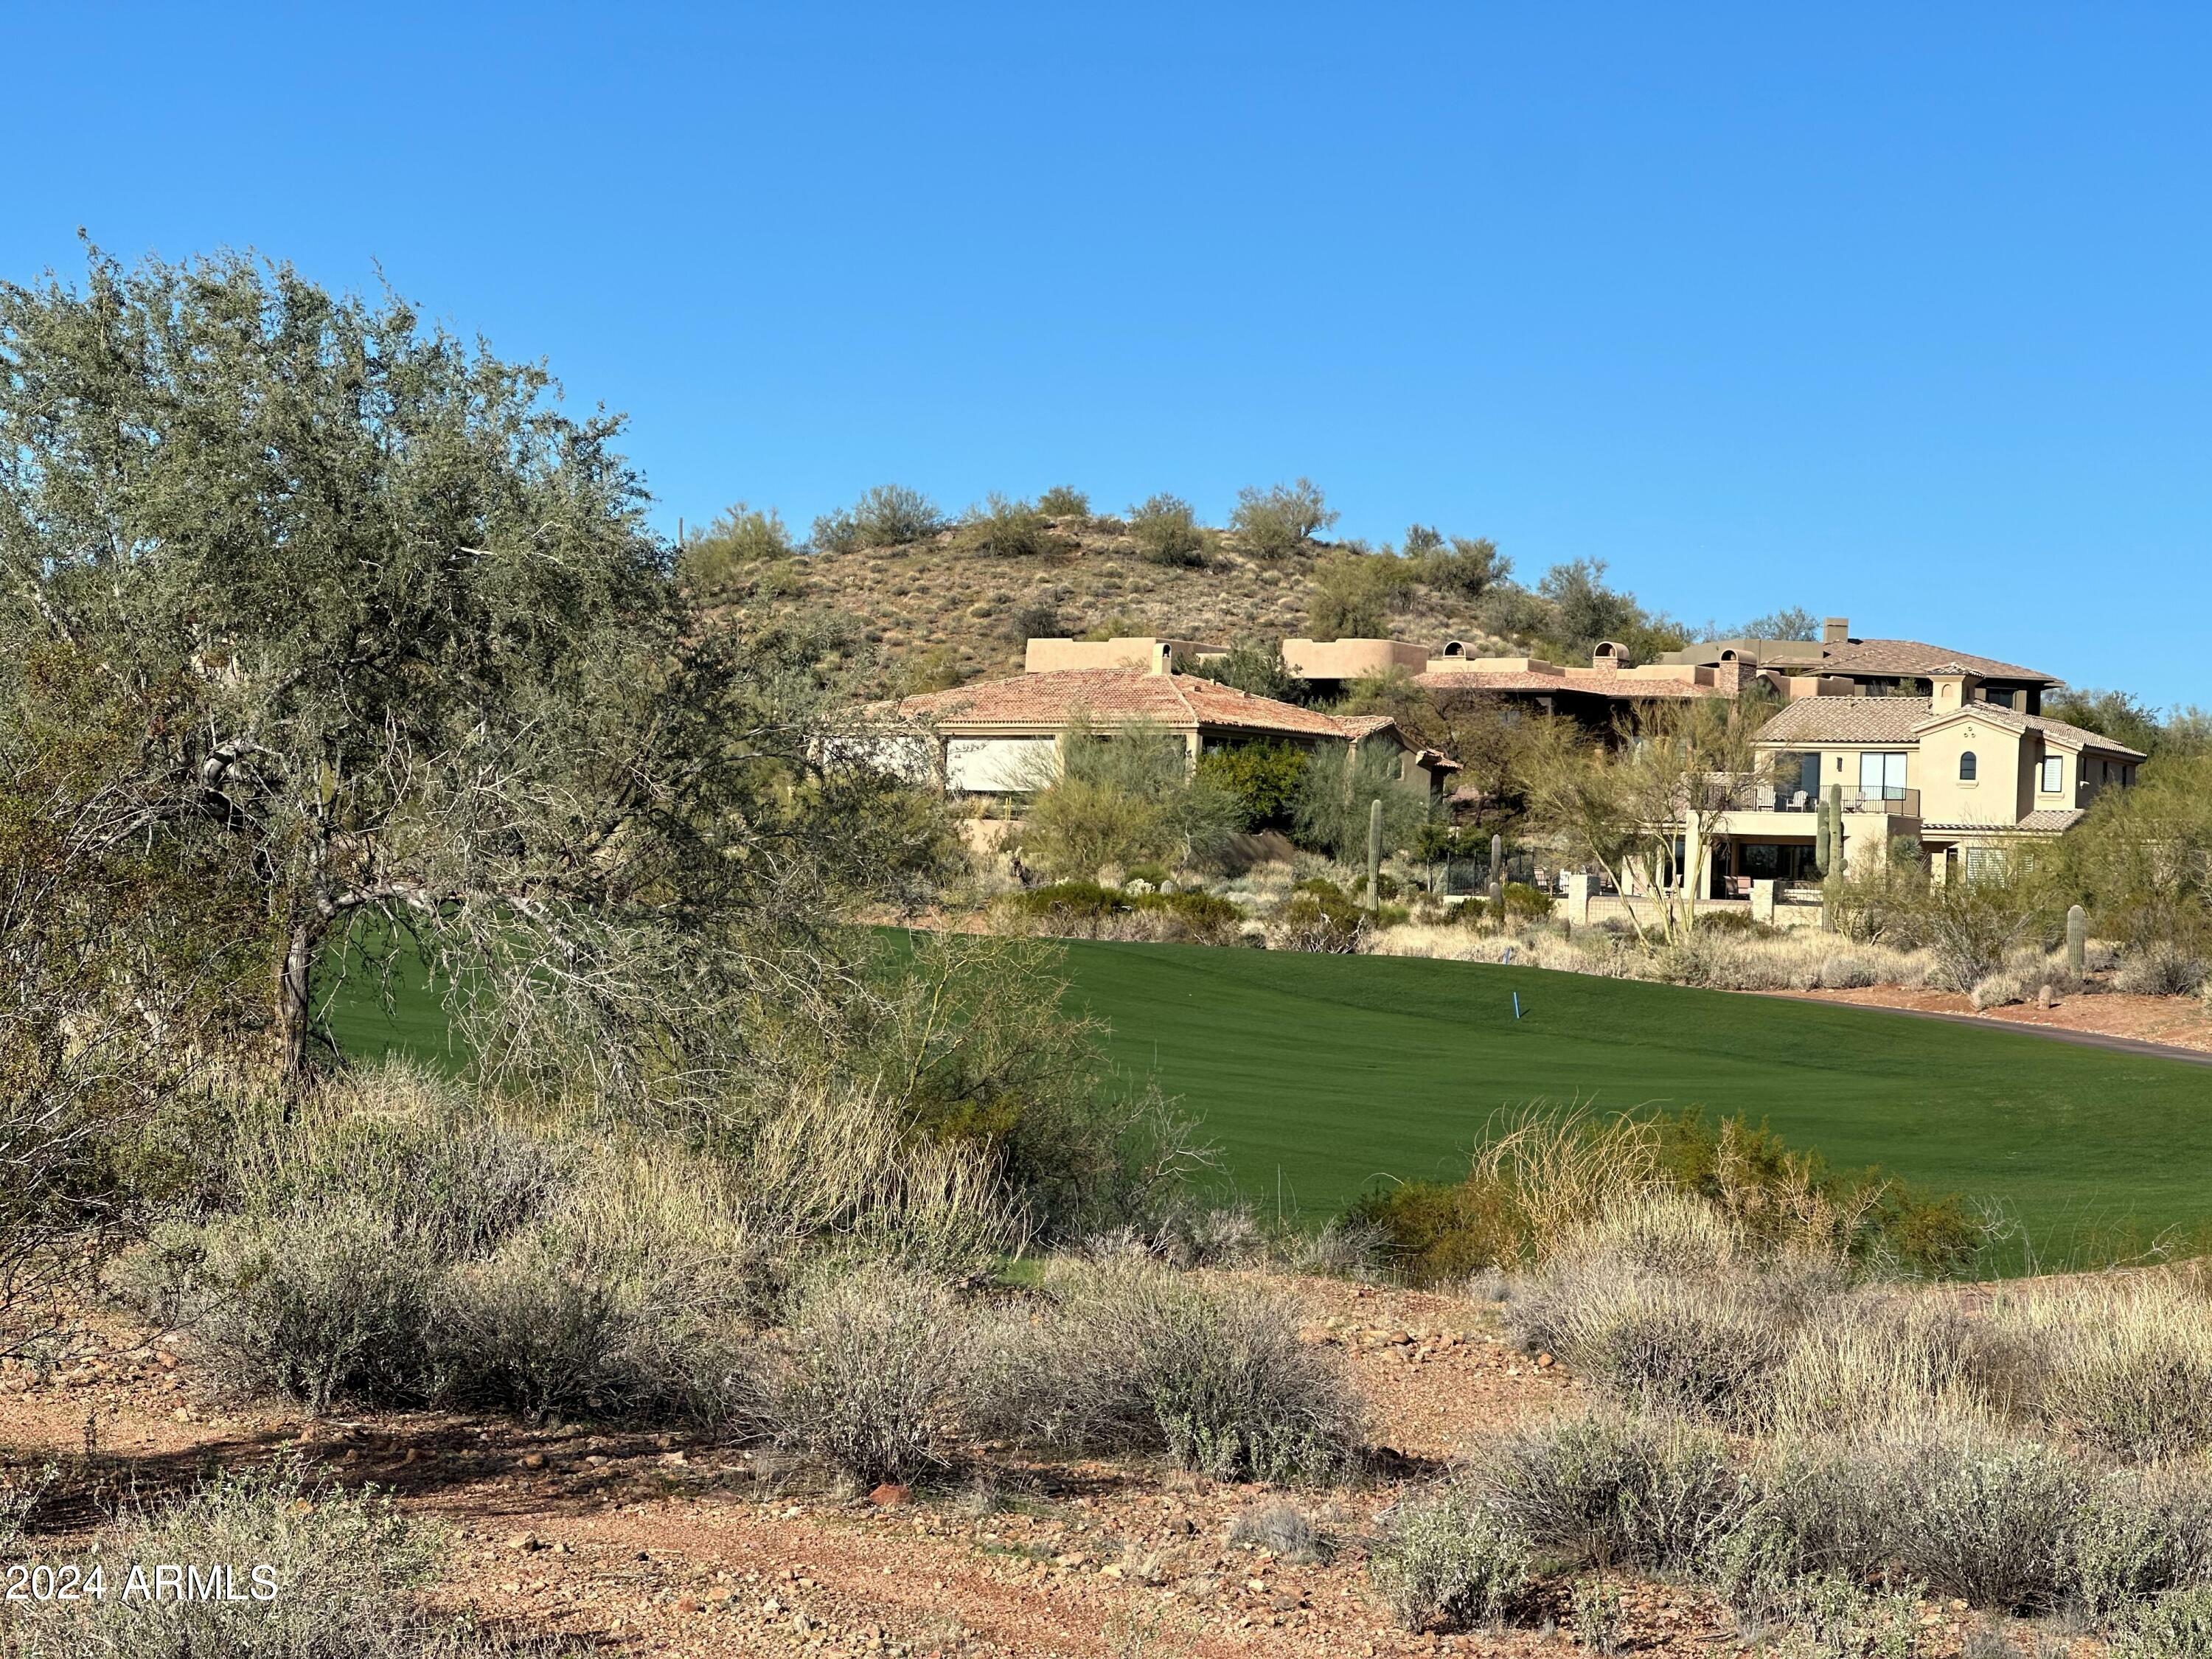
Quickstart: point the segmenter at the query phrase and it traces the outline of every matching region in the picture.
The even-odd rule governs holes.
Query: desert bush
[[[1366,554],[1342,550],[1319,562],[1313,573],[1314,592],[1309,606],[1308,626],[1312,637],[1322,640],[1378,636],[1387,633],[1390,617],[1410,603],[1417,578],[1413,566],[1389,554]]]
[[[1403,1281],[1418,1285],[1463,1283],[1478,1272],[1518,1259],[1524,1242],[1518,1210],[1495,1187],[1471,1182],[1399,1182],[1371,1189],[1359,1197],[1346,1212],[1347,1224],[1375,1232],[1384,1260]]]
[[[1223,1479],[1300,1481],[1327,1480],[1342,1473],[1358,1455],[1361,1419],[1357,1395],[1332,1356],[1298,1342],[1298,1310],[1287,1299],[1249,1285],[1206,1283],[1131,1258],[1094,1267],[1064,1271],[1048,1285],[1051,1307],[1040,1325],[1016,1320],[1001,1327],[994,1362],[995,1411],[1009,1432],[1048,1444],[1163,1452],[1181,1466]]]
[[[1198,771],[1231,793],[1243,806],[1243,830],[1287,829],[1291,823],[1310,759],[1309,751],[1291,743],[1260,741],[1208,747],[1199,760]]]
[[[1058,544],[1045,514],[1028,502],[993,494],[981,508],[971,508],[955,531],[953,545],[960,551],[994,557],[1032,557],[1051,550]]]
[[[1450,538],[1449,542],[1431,530],[1417,543],[1415,532],[1421,526],[1408,528],[1404,550],[1406,558],[1416,565],[1421,581],[1467,601],[1479,600],[1511,574],[1511,560],[1500,555],[1495,543],[1486,538]]]
[[[1227,1536],[1229,1543],[1264,1550],[1282,1559],[1297,1563],[1313,1563],[1328,1559],[1332,1552],[1328,1540],[1306,1513],[1290,1503],[1274,1500],[1240,1512],[1232,1521]]]
[[[2047,1611],[2063,1603],[2071,1588],[2072,1528],[2090,1487],[2086,1470],[2074,1458],[2039,1443],[2001,1436],[1975,1425],[1931,1425],[1889,1455],[1876,1487],[1886,1507],[1881,1526],[1900,1568],[1939,1595],[1963,1598],[1973,1605],[2011,1612]]]
[[[889,483],[867,489],[853,506],[817,518],[812,529],[812,545],[817,551],[846,552],[868,548],[902,546],[932,537],[944,526],[943,514],[921,491]]]
[[[2207,987],[2207,966],[2203,958],[2183,945],[2156,940],[2122,957],[2112,976],[2113,989],[2126,994],[2154,996],[2185,996]]]
[[[1398,1504],[1370,1558],[1370,1572],[1402,1627],[1415,1631],[1435,1626],[1459,1631],[1504,1620],[1525,1599],[1535,1578],[1535,1565],[1527,1541],[1501,1524],[1484,1500],[1463,1489],[1454,1487]]]
[[[1088,520],[1091,515],[1089,497],[1086,493],[1067,485],[1058,485],[1047,489],[1037,498],[1036,509],[1052,520],[1073,519]]]
[[[1332,882],[1322,878],[1302,882],[1280,906],[1267,929],[1270,948],[1324,953],[1357,954],[1371,927],[1366,913]]]
[[[2212,1587],[2199,1586],[2168,1593],[2147,1604],[2130,1610],[2113,1632],[2109,1649],[2115,1659],[2212,1659]]]
[[[679,568],[685,579],[705,595],[716,595],[766,568],[780,566],[799,551],[775,509],[755,510],[740,501],[706,526],[687,536],[679,554]]]
[[[1207,532],[1197,524],[1191,504],[1170,494],[1157,494],[1128,510],[1128,532],[1144,559],[1156,564],[1195,568],[1205,564],[1209,540]]]
[[[2212,1587],[2212,1493],[2201,1468],[2172,1465],[2148,1469],[2110,1472],[2095,1481],[2070,1528],[2072,1595],[2091,1618],[2107,1622],[2167,1592]]]
[[[1241,823],[1242,805],[1208,775],[1192,775],[1181,740],[1154,727],[1127,724],[1109,736],[1077,721],[1063,734],[1056,769],[1039,777],[1023,829],[1022,852],[1050,875],[1068,878],[1088,878],[1106,866],[1154,862],[1178,869],[1218,859]]]
[[[139,1513],[102,1536],[99,1559],[110,1587],[106,1597],[25,1607],[9,1633],[24,1659],[101,1655],[115,1659],[450,1659],[560,1650],[488,1636],[465,1620],[435,1610],[423,1594],[444,1550],[438,1533],[403,1516],[386,1497],[314,1487],[295,1463],[223,1475],[187,1497]],[[163,1564],[190,1564],[197,1571],[230,1564],[236,1578],[210,1597],[162,1598],[121,1594],[132,1572]]]
[[[1482,1447],[1470,1462],[1469,1488],[1506,1531],[1571,1565],[1680,1571],[1707,1561],[1744,1514],[1746,1498],[1723,1437],[1666,1418],[1593,1415],[1502,1437]]]
[[[1196,889],[1168,893],[1133,893],[1088,881],[1063,881],[1005,896],[999,907],[1011,917],[1043,925],[1056,935],[1219,945],[1233,941],[1244,919],[1244,912],[1232,902]]]
[[[969,1322],[949,1289],[934,1277],[879,1262],[807,1284],[798,1291],[791,1314],[784,1366],[770,1383],[766,1413],[779,1442],[824,1462],[864,1489],[884,1481],[905,1482],[945,1468],[952,1461],[948,1436],[961,1417],[970,1373]]]
[[[1399,777],[1399,753],[1388,744],[1331,744],[1311,753],[1293,812],[1296,838],[1301,846],[1324,852],[1346,865],[1364,866],[1373,801],[1382,801],[1384,853],[1412,844],[1428,819],[1431,806],[1424,789]]]
[[[1321,530],[1334,523],[1340,515],[1327,507],[1323,493],[1308,479],[1302,477],[1291,484],[1240,489],[1238,504],[1231,520],[1231,528],[1240,535],[1247,550],[1261,559],[1280,558],[1302,548]]]
[[[1999,1300],[1991,1320],[2000,1331],[2021,1340],[2027,1352],[2022,1402],[2051,1426],[2071,1431],[2101,1451],[2121,1457],[2154,1458],[2191,1454],[2212,1444],[2212,1307],[2198,1290],[2177,1279],[2142,1278],[2024,1290]]]

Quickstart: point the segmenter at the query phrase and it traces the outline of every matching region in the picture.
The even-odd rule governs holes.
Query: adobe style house
[[[1435,795],[1457,765],[1436,751],[1413,748],[1385,716],[1341,717],[1250,694],[1176,670],[1173,641],[1114,641],[1136,648],[1137,665],[1053,668],[903,699],[895,713],[927,752],[908,769],[932,774],[951,792],[975,795],[1016,794],[1035,789],[1054,773],[1060,738],[1078,723],[1103,735],[1134,728],[1181,740],[1192,766],[1208,750],[1256,741],[1283,741],[1303,746],[1388,744],[1401,779]]]
[[[1687,667],[1716,666],[1726,661],[1749,661],[1781,679],[1843,682],[1844,696],[1935,696],[1937,678],[1963,673],[1971,678],[1972,701],[1997,704],[2026,714],[2039,714],[2045,691],[2061,684],[2055,678],[2031,669],[1917,641],[1898,639],[1862,639],[1850,636],[1847,618],[1830,617],[1824,623],[1822,638],[1816,641],[1735,639],[1711,641],[1662,656],[1661,665]]]

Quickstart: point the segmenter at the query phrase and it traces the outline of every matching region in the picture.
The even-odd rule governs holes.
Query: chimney
[[[1961,671],[1932,676],[1931,713],[1941,714],[1956,711],[1972,699],[1978,683],[1977,678],[1970,673]]]
[[[1848,617],[1832,617],[1824,619],[1822,643],[1831,645],[1848,642],[1850,635]]]
[[[1174,666],[1172,644],[1167,641],[1155,641],[1149,672],[1152,675],[1164,675],[1171,673]]]

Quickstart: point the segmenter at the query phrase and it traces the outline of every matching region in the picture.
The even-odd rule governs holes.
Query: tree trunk
[[[287,1095],[296,1093],[306,1082],[313,958],[322,933],[320,927],[304,921],[294,924],[276,977],[275,1003],[279,1047],[278,1055],[280,1086]]]

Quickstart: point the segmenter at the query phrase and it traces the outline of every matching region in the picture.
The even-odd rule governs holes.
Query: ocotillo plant
[[[1370,910],[1379,911],[1380,899],[1379,880],[1382,851],[1383,807],[1379,796],[1371,802],[1369,819],[1367,859],[1367,873],[1368,906]]]
[[[2077,981],[2084,975],[2086,964],[2087,922],[2085,909],[2080,903],[2069,906],[2066,918],[2066,952],[2069,975]]]

